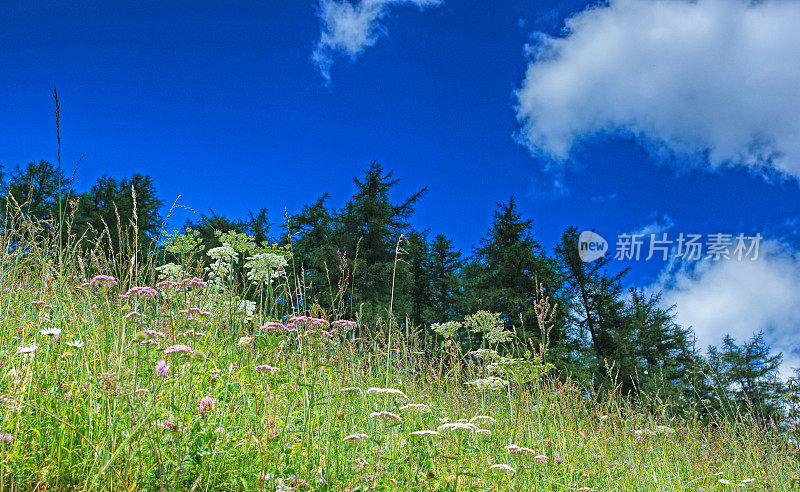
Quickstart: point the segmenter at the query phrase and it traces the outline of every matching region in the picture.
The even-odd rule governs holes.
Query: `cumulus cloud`
[[[566,20],[563,38],[538,34],[528,50],[532,58],[517,97],[516,113],[522,126],[517,138],[535,154],[548,156],[557,162],[566,160],[577,143],[595,137],[635,137],[656,155],[685,156],[717,166],[734,164],[776,170],[785,175],[800,176],[800,28],[800,0],[769,0],[754,2],[739,0],[610,0],[607,5],[589,8]]]
[[[358,0],[354,3],[348,0],[320,0],[318,11],[322,29],[320,39],[312,55],[312,61],[326,80],[330,80],[330,71],[334,57],[338,53],[348,55],[353,61],[366,49],[376,43],[380,35],[386,32],[386,28],[381,22],[388,14],[389,8],[396,5],[411,4],[421,9],[441,4],[443,0]]]
[[[720,345],[724,335],[729,334],[741,343],[760,331],[764,331],[766,340],[775,352],[782,352],[784,361],[781,371],[784,377],[790,376],[792,367],[800,367],[800,291],[800,254],[781,241],[761,241],[757,259],[684,262],[672,262],[661,274],[659,280],[650,288],[662,291],[664,303],[676,306],[677,321],[683,326],[692,326],[697,338],[698,348],[704,349],[709,345]]]

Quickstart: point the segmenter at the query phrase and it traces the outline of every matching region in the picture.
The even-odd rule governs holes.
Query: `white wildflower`
[[[394,388],[384,388],[372,387],[367,390],[367,394],[372,394],[386,396],[393,396],[407,400],[409,399],[401,390]]]
[[[67,342],[67,346],[74,348],[80,348],[84,347],[85,343],[81,340],[80,339],[76,339],[69,342]]]
[[[401,407],[400,406],[400,410],[406,411],[410,413],[421,414],[430,413],[431,411],[430,407],[425,404],[408,404]]]
[[[341,388],[339,391],[340,394],[352,395],[353,394],[363,394],[363,390],[359,387],[344,387],[346,388]]]
[[[444,323],[435,323],[430,326],[432,330],[440,335],[445,338],[452,338],[459,330],[462,326],[460,322],[453,321],[449,321]]]
[[[370,437],[366,434],[360,433],[354,433],[356,434],[351,434],[346,436],[343,438],[343,442],[356,442],[367,439]]]
[[[494,464],[489,467],[489,472],[496,473],[500,472],[501,473],[515,474],[516,470],[508,464]]]
[[[477,427],[468,423],[454,422],[452,423],[447,423],[440,425],[437,429],[440,433],[443,432],[456,433],[475,432],[477,429]]]
[[[270,281],[278,276],[280,270],[288,265],[286,258],[282,255],[270,252],[256,254],[248,258],[244,266],[248,270],[247,277],[254,283],[265,283]]]
[[[40,330],[40,334],[53,337],[58,337],[61,333],[62,331],[63,330],[55,327],[49,327],[51,328],[47,328]]]
[[[473,381],[466,383],[476,388],[476,389],[481,391],[486,390],[490,391],[501,390],[505,389],[508,385],[508,381],[495,376],[491,376],[481,379],[477,379]]]
[[[490,416],[480,415],[470,418],[469,422],[476,425],[489,424],[493,425],[497,423],[497,420]]]
[[[33,355],[35,351],[39,348],[38,344],[35,343],[27,346],[22,346],[17,349],[17,353],[19,354],[28,355]]]
[[[403,419],[400,416],[388,411],[382,411],[380,412],[372,412],[370,415],[371,418],[397,422],[402,422]]]
[[[420,430],[409,433],[409,438],[417,439],[437,437],[441,437],[442,434],[440,432],[432,430]]]

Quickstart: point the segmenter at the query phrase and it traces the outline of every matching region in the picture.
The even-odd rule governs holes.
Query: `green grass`
[[[726,422],[711,427],[671,418],[668,404],[649,412],[612,395],[601,401],[589,400],[579,385],[547,376],[511,391],[479,392],[465,383],[483,371],[443,346],[437,356],[426,355],[417,337],[375,326],[361,327],[368,339],[351,332],[325,340],[300,340],[285,334],[249,333],[242,321],[221,308],[200,324],[177,312],[191,306],[214,305],[207,288],[154,299],[119,299],[122,288],[75,289],[84,279],[77,273],[57,274],[56,260],[38,251],[0,253],[0,433],[13,436],[11,443],[0,439],[0,490],[488,490],[598,491],[615,490],[720,490],[750,478],[744,490],[790,490],[798,469],[785,438],[746,421]],[[491,416],[476,426],[491,433],[467,430],[414,440],[408,434],[481,415]],[[156,329],[167,335],[159,346],[134,343],[137,331]],[[197,355],[164,354],[164,347],[182,342],[199,351]],[[366,392],[370,387],[400,389],[408,398]],[[429,405],[431,412],[416,414],[400,408],[408,403]],[[134,309],[147,316],[145,326],[122,318]],[[400,422],[369,417],[372,412],[389,411],[403,418]],[[161,358],[172,366],[166,378],[154,372]],[[213,408],[202,412],[197,403],[204,397],[213,397]],[[489,471],[493,464],[508,464],[515,472]],[[510,444],[530,449],[532,454],[508,452]],[[191,327],[206,336],[177,337]],[[32,355],[21,354],[19,348],[39,343]],[[62,330],[59,337],[40,333],[51,326]],[[345,436],[363,433],[369,438],[344,442]],[[344,387],[360,387],[361,392],[339,393]],[[33,301],[44,301],[53,308],[33,307]],[[74,339],[84,342],[82,348],[67,345]],[[255,370],[263,363],[279,370]]]

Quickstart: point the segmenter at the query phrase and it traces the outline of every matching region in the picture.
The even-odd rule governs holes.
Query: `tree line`
[[[330,195],[324,194],[276,226],[269,221],[266,207],[234,219],[211,211],[185,223],[208,249],[220,245],[218,232],[238,232],[250,235],[255,243],[288,246],[293,254],[286,279],[306,307],[315,306],[348,318],[394,320],[407,330],[417,330],[433,342],[437,340],[429,325],[455,320],[482,310],[500,314],[508,330],[534,345],[546,344],[548,361],[555,365],[560,376],[580,379],[591,392],[610,388],[650,404],[672,403],[675,411],[705,419],[742,411],[760,420],[780,422],[788,418],[782,401],[787,389],[778,377],[781,355],[772,353],[761,332],[742,342],[727,337],[701,354],[690,328],[677,325],[673,306],[664,306],[658,294],[624,286],[626,271],[610,273],[607,258],[585,264],[578,255],[576,227],[567,228],[551,250],[539,242],[532,219],[522,215],[513,196],[497,205],[489,229],[470,252],[459,251],[448,236],[414,228],[411,223],[415,208],[426,192],[424,188],[401,198],[394,195],[399,179],[375,162],[353,181],[353,194],[340,210],[329,205]],[[3,197],[0,212],[4,219],[14,212],[59,228],[69,221],[69,231],[80,243],[113,249],[123,241],[118,224],[135,224],[136,254],[158,255],[164,232],[163,201],[159,198],[152,177],[138,173],[124,178],[101,176],[88,191],[79,194],[63,170],[42,159],[0,174]],[[555,307],[547,326],[541,326],[533,305],[544,297]],[[463,333],[464,344],[480,345],[472,333]]]

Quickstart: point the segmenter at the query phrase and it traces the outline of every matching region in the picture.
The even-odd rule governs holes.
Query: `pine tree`
[[[0,209],[5,217],[10,211],[7,207],[15,208],[14,201],[18,204],[25,215],[34,220],[51,219],[59,220],[59,201],[64,211],[68,200],[74,196],[71,180],[66,178],[62,169],[45,160],[37,162],[29,162],[23,169],[18,165],[10,175],[8,181],[3,187],[3,198]]]
[[[429,246],[429,275],[431,283],[430,294],[430,321],[434,323],[443,323],[458,318],[462,313],[459,305],[461,301],[460,272],[463,266],[461,251],[453,248],[452,241],[442,234],[438,234]]]
[[[546,295],[554,302],[559,303],[561,290],[561,278],[554,260],[548,256],[538,240],[534,238],[533,221],[523,218],[512,196],[507,203],[499,203],[494,213],[494,219],[486,235],[475,250],[473,257],[474,263],[466,272],[466,282],[473,291],[467,303],[471,311],[480,309],[502,313],[506,324],[523,340],[531,339],[536,343],[542,342],[542,334],[533,307],[538,295]],[[565,338],[563,318],[556,318],[554,330],[550,334],[550,344],[559,345]]]
[[[409,227],[408,220],[413,214],[416,203],[426,191],[426,187],[395,203],[390,198],[391,191],[398,183],[399,179],[392,179],[392,172],[385,172],[380,164],[373,162],[362,179],[354,178],[356,192],[338,216],[341,227],[336,232],[338,242],[354,261],[353,302],[360,307],[363,303],[363,312],[368,318],[376,316],[389,306],[394,271],[396,246],[402,233],[408,235]],[[396,290],[401,293],[405,288],[395,285]]]

